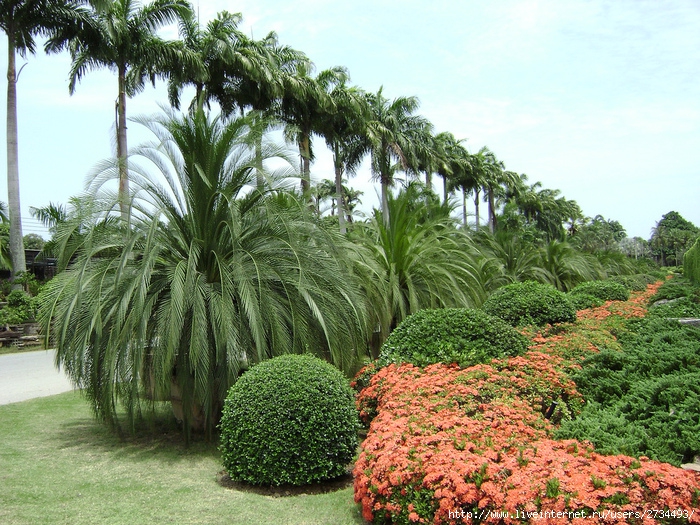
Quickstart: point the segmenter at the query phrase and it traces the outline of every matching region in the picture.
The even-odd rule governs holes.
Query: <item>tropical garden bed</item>
[[[651,438],[643,445],[626,442],[623,436],[604,435],[609,453],[625,448],[636,456],[598,452],[591,442],[602,437],[578,428],[585,440],[563,439],[561,434],[582,418],[610,418],[615,403],[586,403],[572,377],[578,377],[585,386],[584,373],[595,373],[597,364],[588,365],[586,359],[604,353],[624,354],[619,339],[630,341],[630,319],[641,319],[646,313],[646,303],[659,287],[659,283],[632,295],[629,301],[608,301],[600,307],[579,311],[577,323],[524,329],[534,342],[526,354],[466,368],[437,364],[420,369],[410,364],[392,364],[380,370],[358,396],[358,404],[369,431],[355,468],[355,500],[361,504],[364,518],[375,523],[511,523],[546,518],[553,523],[573,522],[585,517],[601,523],[615,517],[616,522],[700,522],[700,514],[692,511],[700,506],[700,474],[647,457],[644,452],[679,464],[684,458],[682,451],[656,448]],[[652,421],[646,431],[660,439],[670,423]],[[686,354],[683,373],[696,374],[700,364]],[[684,381],[691,378],[668,371],[652,379]],[[697,424],[689,410],[684,411],[686,431]],[[617,414],[624,429],[633,429],[635,422]],[[638,372],[636,380],[648,381],[651,375]],[[676,402],[683,409],[690,396]],[[635,385],[628,385],[627,391],[635,393]],[[692,442],[690,431],[684,437]]]

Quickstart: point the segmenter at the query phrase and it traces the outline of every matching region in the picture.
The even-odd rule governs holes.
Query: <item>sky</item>
[[[284,2],[277,0],[193,0],[203,24],[222,10],[243,13],[241,28],[258,39],[275,30],[281,43],[305,52],[319,70],[342,65],[350,71],[351,83],[373,93],[382,87],[386,97],[415,96],[422,102],[418,112],[432,122],[436,132],[450,131],[473,153],[486,145],[508,168],[577,202],[587,217],[599,215],[621,222],[629,235],[648,239],[655,224],[671,210],[700,226],[700,0],[431,0],[377,0]],[[18,106],[21,198],[24,233],[44,233],[28,208],[62,203],[82,192],[96,164],[115,154],[114,129],[117,77],[107,69],[87,73],[71,97],[68,93],[69,55],[65,54],[46,56],[42,51],[19,61]],[[127,116],[154,115],[167,100],[164,81],[127,101]],[[363,191],[363,210],[378,205],[377,189],[366,164],[348,184]],[[317,140],[313,179],[334,179],[331,158],[323,142]],[[0,148],[0,200],[7,202],[6,148]],[[151,139],[137,123],[129,123],[129,147]],[[7,69],[7,40],[3,34],[0,38],[0,68]],[[0,104],[0,140],[5,141],[6,103]],[[4,98],[7,82],[3,72],[0,87]],[[176,37],[175,28],[169,28],[163,36]]]

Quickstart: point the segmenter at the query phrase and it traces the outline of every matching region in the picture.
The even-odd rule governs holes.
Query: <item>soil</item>
[[[275,497],[285,497],[303,495],[310,495],[321,494],[344,489],[353,485],[353,475],[349,473],[337,478],[323,482],[301,486],[291,485],[269,486],[258,486],[232,480],[225,471],[220,471],[217,475],[217,482],[222,486],[228,489]]]

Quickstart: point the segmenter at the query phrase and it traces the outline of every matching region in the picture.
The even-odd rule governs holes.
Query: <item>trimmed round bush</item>
[[[532,324],[539,326],[567,322],[574,322],[576,318],[576,309],[567,296],[551,285],[530,281],[526,281],[504,286],[496,290],[485,302],[482,307],[484,311],[503,320],[513,326],[521,326]]]
[[[570,295],[569,298],[576,310],[580,310],[602,306],[605,302],[594,295],[581,293],[579,294]]]
[[[347,380],[340,371],[324,361],[311,355],[284,355],[259,363],[243,374],[231,388],[225,403],[220,425],[221,433],[220,449],[224,466],[232,479],[256,485],[303,485],[335,478],[346,473],[346,469],[356,453],[360,425],[352,391]]]
[[[530,343],[525,337],[503,321],[479,310],[463,308],[449,308],[445,309],[425,309],[409,316],[390,334],[381,349],[377,365],[381,367],[393,363],[410,363],[422,367],[437,363],[457,363],[462,367],[489,362],[491,359],[517,355],[525,352]]]
[[[622,284],[627,290],[632,291],[642,291],[646,290],[647,283],[645,279],[641,275],[625,275],[615,276],[609,277],[609,280],[615,282]]]
[[[609,280],[604,280],[600,281],[590,281],[579,284],[573,289],[569,293],[573,295],[580,294],[586,294],[595,296],[604,301],[625,301],[629,299],[630,294],[628,289],[622,284]]]

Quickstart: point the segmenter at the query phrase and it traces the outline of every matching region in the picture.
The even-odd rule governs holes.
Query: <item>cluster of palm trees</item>
[[[527,220],[550,221],[550,237],[559,236],[561,210],[555,212],[527,207],[528,194],[532,192],[517,174],[509,171],[486,147],[473,154],[449,132],[434,133],[430,121],[418,114],[419,103],[416,97],[387,98],[381,90],[370,94],[350,84],[348,70],[339,66],[315,74],[313,64],[303,52],[280,44],[274,32],[257,41],[240,31],[241,14],[222,13],[202,27],[187,0],[156,0],[144,5],[131,0],[1,0],[0,24],[9,40],[8,85],[8,165],[9,211],[11,227],[10,246],[16,272],[23,271],[19,206],[19,179],[17,159],[15,53],[35,52],[35,36],[46,36],[45,50],[49,52],[68,50],[72,56],[69,89],[72,94],[85,74],[100,67],[116,71],[117,143],[120,207],[123,218],[127,218],[130,200],[127,131],[127,101],[145,87],[146,82],[167,79],[169,102],[178,109],[187,86],[195,90],[188,108],[217,106],[225,117],[248,113],[254,115],[258,125],[253,127],[259,143],[267,130],[283,125],[286,137],[299,148],[301,189],[311,199],[310,165],[314,158],[313,137],[322,138],[332,152],[335,174],[335,200],[340,231],[346,232],[346,201],[344,177],[353,175],[364,158],[370,156],[372,174],[381,185],[381,209],[388,222],[388,195],[400,170],[414,176],[424,173],[427,187],[431,187],[434,173],[444,178],[445,198],[456,189],[462,192],[463,222],[467,223],[466,196],[473,195],[477,230],[479,226],[481,197],[488,203],[488,229],[496,231],[496,208],[515,196]],[[180,39],[168,41],[157,36],[162,26],[178,23]],[[569,213],[573,221],[581,212],[574,207]],[[262,167],[258,161],[258,184],[262,184]],[[533,201],[540,207],[543,201],[541,193]]]
[[[487,147],[473,154],[450,133],[435,133],[429,121],[417,113],[416,97],[386,98],[382,89],[372,94],[349,84],[348,70],[338,67],[315,73],[312,62],[301,52],[280,44],[274,32],[257,41],[239,31],[240,16],[223,12],[202,28],[187,0],[155,0],[143,6],[131,0],[1,0],[0,25],[10,39],[10,53],[34,51],[34,36],[46,34],[48,51],[68,50],[72,58],[70,92],[91,69],[107,67],[117,73],[117,156],[94,178],[89,199],[73,199],[66,208],[56,204],[35,212],[52,226],[51,248],[59,258],[60,274],[47,285],[39,314],[44,332],[57,347],[59,362],[86,393],[99,417],[117,423],[117,401],[122,401],[132,424],[151,402],[168,399],[179,404],[184,429],[214,431],[227,390],[248,365],[284,352],[314,352],[351,374],[406,316],[423,308],[478,307],[495,288],[514,281],[533,279],[553,284],[563,290],[606,273],[595,257],[578,252],[563,240],[582,223],[578,205],[508,170]],[[153,141],[127,151],[126,100],[160,77],[167,80],[171,108],[158,117],[132,119],[152,132]],[[368,156],[373,175],[381,186],[381,205],[367,221],[352,221],[352,207],[359,196],[343,183]],[[335,181],[313,186],[310,174],[315,137],[323,139],[333,155]],[[266,137],[273,128],[284,128],[285,137],[298,148],[300,164]],[[175,21],[180,29],[180,40],[166,41],[157,36],[158,29]],[[449,194],[459,190],[462,198],[462,228],[454,217]],[[320,219],[319,200],[331,196],[333,222]],[[468,226],[466,201],[473,196],[477,234]],[[398,193],[392,190],[399,172],[426,182],[409,181]],[[10,224],[18,218],[19,195],[9,194]],[[8,157],[8,178],[18,182],[16,152]],[[445,180],[442,199],[431,192],[436,174]],[[484,201],[488,209],[487,227],[481,229],[479,205]],[[177,113],[185,93],[194,93],[184,112]],[[117,194],[107,192],[107,180],[118,180]],[[8,145],[12,121],[17,111],[8,111]],[[12,246],[15,272],[23,268]],[[14,93],[14,62],[9,84]]]

